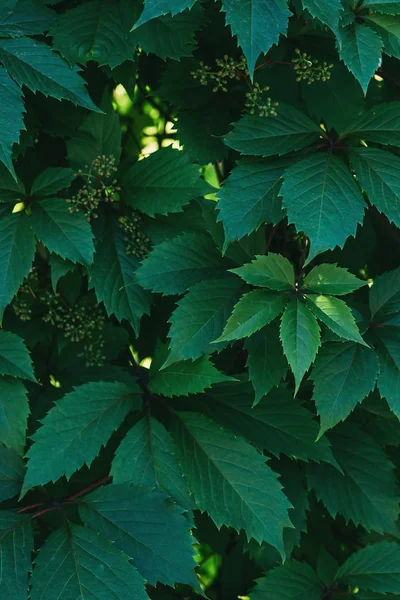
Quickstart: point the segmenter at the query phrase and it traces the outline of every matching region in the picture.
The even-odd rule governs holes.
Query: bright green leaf
[[[232,272],[240,276],[243,280],[252,285],[261,287],[265,287],[277,291],[288,291],[293,290],[295,283],[295,273],[292,265],[286,258],[279,254],[270,253],[267,255],[262,255],[256,256],[254,260],[250,263],[238,268],[231,269]]]
[[[339,267],[335,264],[320,264],[313,268],[306,276],[303,281],[302,290],[309,290],[321,294],[345,295],[355,291],[367,283],[358,279],[345,268]]]
[[[337,298],[331,296],[313,295],[309,294],[306,299],[309,307],[314,313],[316,317],[337,335],[343,339],[353,341],[363,345],[367,346],[360,334],[359,330],[352,312],[348,305],[343,301]]]

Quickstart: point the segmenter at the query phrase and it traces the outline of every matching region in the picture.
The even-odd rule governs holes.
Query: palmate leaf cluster
[[[386,0],[3,0],[0,4],[0,600],[171,600],[175,599],[250,600],[400,599],[399,466],[400,462],[400,1]]]

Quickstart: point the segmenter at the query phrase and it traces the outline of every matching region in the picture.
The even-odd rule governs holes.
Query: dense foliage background
[[[201,596],[216,600],[319,600],[326,599],[393,600],[400,597],[399,470],[400,462],[400,1],[381,0],[144,0],[1,0],[0,7],[0,461],[0,600],[192,600]]]

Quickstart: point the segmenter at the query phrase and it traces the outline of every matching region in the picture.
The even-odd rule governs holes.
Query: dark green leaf
[[[25,468],[23,460],[12,448],[0,447],[0,503],[19,494],[24,476]]]
[[[192,8],[196,0],[145,0],[143,12],[142,12],[138,21],[134,25],[135,30],[141,25],[157,17],[167,14],[175,15],[183,11],[188,8]]]
[[[0,375],[7,375],[32,381],[36,381],[33,370],[31,358],[23,340],[16,335],[8,331],[0,330]]]
[[[340,29],[337,35],[340,57],[350,71],[359,82],[365,94],[366,94],[371,79],[378,67],[381,56],[383,42],[377,33],[370,28],[355,22],[344,28]]]
[[[49,167],[36,177],[31,187],[31,195],[48,196],[56,195],[60,191],[70,186],[74,178],[74,171],[71,169],[56,167]]]
[[[33,536],[30,518],[25,515],[20,515],[10,511],[0,511],[0,554],[2,559],[1,563],[2,565],[0,581],[0,592],[2,600],[27,600],[28,596],[28,574],[32,571],[31,562],[31,557],[33,550]]]
[[[20,138],[20,132],[25,129],[23,118],[24,106],[22,99],[22,92],[18,86],[9,76],[5,68],[0,67],[0,98],[2,109],[0,120],[0,160],[16,180],[16,176],[12,160],[12,152],[14,143],[18,142]],[[10,188],[7,184],[7,190]],[[16,187],[15,183],[12,187]]]
[[[18,454],[22,455],[24,451],[25,445],[26,431],[29,408],[26,389],[20,381],[7,377],[0,377],[0,439],[3,444],[10,448],[14,449]]]
[[[270,600],[320,600],[323,589],[322,583],[312,569],[308,564],[293,560],[294,561],[287,561],[284,565],[273,570],[265,577],[257,580],[256,586],[251,593],[252,600],[263,600],[267,598]]]

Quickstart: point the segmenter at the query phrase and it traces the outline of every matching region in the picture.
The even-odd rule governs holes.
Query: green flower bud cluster
[[[331,71],[335,64],[329,64],[325,61],[320,63],[318,59],[313,58],[307,53],[302,53],[298,47],[295,51],[298,57],[291,60],[297,75],[296,82],[305,81],[310,85],[315,81],[320,81],[325,82],[329,80],[331,76]]]
[[[105,358],[104,351],[105,341],[101,336],[94,342],[86,343],[82,352],[78,353],[78,357],[84,359],[86,367],[99,367],[104,365],[106,357]]]
[[[81,177],[84,181],[82,186],[75,195],[68,199],[69,209],[70,213],[77,212],[82,208],[86,214],[88,221],[98,217],[97,209],[102,202],[115,202],[119,200],[119,194],[120,188],[117,184],[117,179],[111,179],[117,170],[114,156],[100,155],[91,162],[90,169],[87,164],[84,170],[80,170],[76,173],[76,177]]]
[[[119,222],[124,232],[124,238],[126,254],[129,255],[134,255],[139,261],[146,257],[150,249],[151,241],[143,230],[143,217],[137,211],[133,211],[129,216],[120,217]]]
[[[39,282],[38,273],[36,267],[33,267],[28,276],[24,281],[19,289],[18,293],[12,302],[11,307],[15,315],[22,321],[29,321],[32,316],[32,305],[36,297],[35,291],[37,290]]]
[[[234,80],[239,81],[240,79],[249,75],[246,60],[243,56],[237,61],[227,55],[224,55],[223,59],[216,59],[214,69],[210,66],[201,61],[200,63],[200,68],[190,73],[194,79],[199,79],[201,85],[207,86],[211,82],[213,85],[213,92],[221,91],[226,92],[228,91],[228,80]]]
[[[250,114],[253,115],[257,112],[260,117],[277,116],[276,107],[280,104],[277,102],[273,102],[270,97],[265,97],[265,93],[269,90],[269,86],[261,87],[260,83],[255,83],[251,91],[246,93],[246,100],[245,105],[248,109]]]
[[[63,331],[64,336],[71,342],[79,342],[84,340],[91,339],[96,332],[101,332],[105,323],[105,319],[100,306],[95,306],[87,304],[83,304],[72,306],[68,306],[62,299],[59,293],[52,293],[48,291],[43,296],[43,301],[47,307],[47,313],[44,315],[43,320]]]

